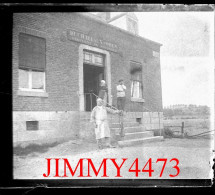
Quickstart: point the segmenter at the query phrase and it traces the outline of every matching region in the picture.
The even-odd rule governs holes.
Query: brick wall
[[[75,29],[91,36],[99,38],[119,45],[119,53],[110,52],[113,104],[116,104],[116,88],[119,78],[123,78],[127,87],[127,102],[126,106],[128,110],[131,106],[136,111],[145,111],[142,106],[144,106],[153,111],[162,111],[161,83],[160,74],[160,61],[152,56],[152,49],[159,52],[160,46],[152,42],[134,36],[121,30],[116,28],[91,19],[76,13],[15,13],[14,18],[13,45],[13,111],[76,111],[79,109],[78,82],[78,51],[79,43],[64,39],[65,35],[67,29]],[[18,36],[19,32],[23,32],[46,38],[46,90],[49,97],[26,97],[17,95],[18,87]],[[130,78],[130,61],[135,61],[143,64],[143,71],[144,103],[134,103],[130,101],[130,89],[131,85]]]
[[[78,93],[78,63],[77,65],[78,57],[78,44],[74,42],[65,42],[61,41],[61,36],[62,32],[58,30],[63,29],[60,25],[60,21],[55,21],[56,24],[52,24],[55,19],[47,14],[41,14],[34,14],[33,13],[34,17],[30,16],[33,14],[15,14],[14,19],[13,48],[14,46],[13,61],[13,101],[13,110],[16,111],[65,111],[78,110],[79,107],[78,102],[79,98]],[[46,38],[46,90],[48,94],[48,97],[35,97],[17,96],[18,82],[18,32],[25,32],[36,36],[40,36]],[[68,24],[64,24],[65,28]]]

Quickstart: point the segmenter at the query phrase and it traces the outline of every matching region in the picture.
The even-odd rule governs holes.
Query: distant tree
[[[166,117],[170,117],[174,116],[174,111],[172,109],[166,108],[168,109],[163,109],[164,115]]]
[[[210,110],[208,106],[204,105],[206,106],[199,106],[191,104],[190,104],[187,106],[184,105],[180,107],[178,105],[174,105],[167,107],[163,109],[164,115],[164,116],[169,117],[177,116],[179,115],[183,116],[187,115],[194,116],[199,115],[204,116],[208,116],[210,114]]]
[[[210,110],[208,106],[202,106],[201,109],[201,114],[204,115],[209,115],[210,114]]]

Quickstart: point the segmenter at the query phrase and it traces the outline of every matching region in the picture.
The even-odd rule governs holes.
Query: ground
[[[114,148],[99,150],[94,142],[88,143],[84,140],[63,142],[63,143],[44,148],[37,151],[26,150],[23,152],[19,149],[14,149],[14,179],[43,179],[43,173],[47,174],[47,162],[46,158],[60,158],[59,163],[59,175],[64,176],[64,166],[62,158],[67,158],[73,170],[75,170],[75,168],[78,163],[79,159],[84,158],[91,158],[97,171],[104,158],[116,158],[116,163],[120,166],[123,161],[122,158],[127,158],[120,170],[121,177],[116,177],[117,171],[111,160],[107,160],[107,177],[103,177],[103,166],[96,178],[96,176],[91,167],[90,170],[90,175],[93,177],[86,177],[86,179],[109,179],[109,178],[114,179],[163,179],[212,179],[213,172],[212,171],[212,148],[214,148],[214,143],[212,139],[204,139],[200,138],[196,139],[176,138],[165,138],[163,141],[147,143],[134,146],[119,148]],[[135,169],[135,163],[133,167],[132,165],[136,158],[138,158],[138,169],[141,171],[149,159],[152,158],[152,169],[154,170],[150,178],[148,172],[139,172],[137,177],[135,176],[135,172],[129,172],[130,166],[132,170]],[[68,168],[66,170],[68,177],[60,177],[63,179],[85,179],[82,177],[77,177],[81,174],[79,167],[73,177]],[[55,176],[55,169],[54,165],[55,160],[51,160],[51,172],[49,177],[45,179],[60,179],[52,176]],[[167,163],[160,178],[160,174],[163,166],[163,162],[156,162],[158,158],[167,158]],[[174,160],[170,162],[172,158],[177,158],[179,161],[178,168],[179,166],[179,174],[175,177],[170,177],[169,174],[176,175],[177,173],[177,169],[173,167],[177,164]],[[83,167],[83,175],[87,175],[88,171],[87,160],[85,159]],[[149,169],[149,162],[145,169],[145,170]]]

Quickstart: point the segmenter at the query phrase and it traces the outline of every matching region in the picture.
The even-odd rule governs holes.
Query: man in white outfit
[[[107,113],[117,114],[121,112],[119,111],[117,111],[104,106],[103,104],[103,100],[100,98],[98,98],[97,101],[97,106],[94,107],[91,113],[91,119],[90,121],[94,124],[95,130],[96,139],[98,144],[99,149],[103,149],[105,146],[108,147],[115,147],[110,144],[110,129],[108,123]],[[103,146],[103,142],[104,140],[105,144]]]
[[[126,86],[124,84],[123,79],[120,79],[119,81],[119,85],[117,85],[117,108],[120,110],[124,111],[125,107],[125,101],[126,99],[125,94]]]

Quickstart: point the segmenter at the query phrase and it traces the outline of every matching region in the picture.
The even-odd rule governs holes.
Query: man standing
[[[104,106],[103,105],[103,100],[100,98],[98,98],[97,101],[97,106],[94,107],[91,113],[91,119],[90,121],[94,124],[95,130],[96,139],[98,144],[99,149],[103,149],[104,147],[104,146],[109,147],[115,147],[110,144],[110,129],[108,123],[107,116],[107,112],[114,114],[118,114],[119,112]],[[103,145],[103,140],[106,143]]]
[[[123,79],[120,79],[119,81],[119,85],[117,85],[117,108],[120,110],[124,111],[125,105],[125,101],[126,99],[125,94],[126,86],[124,84]]]

